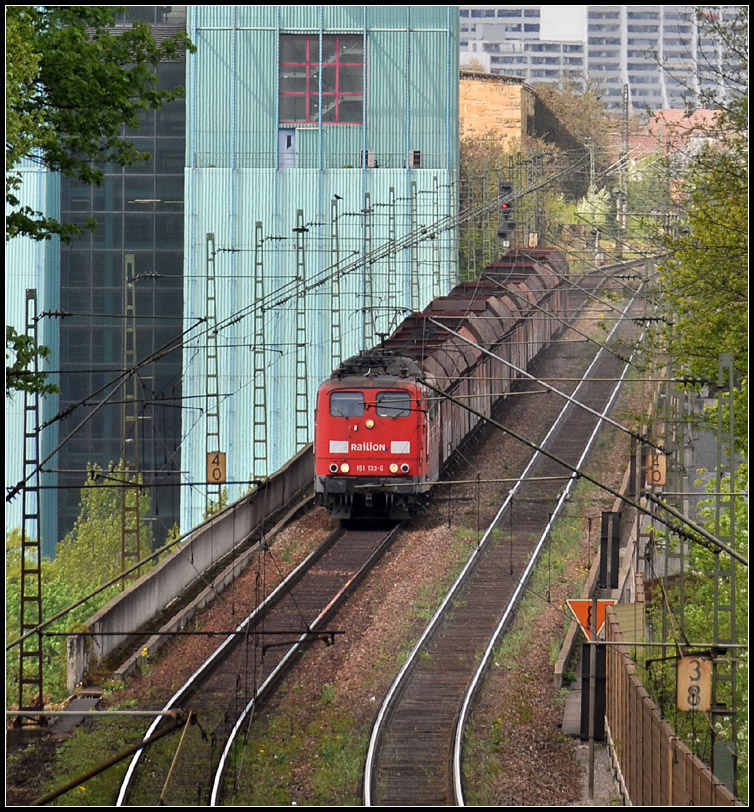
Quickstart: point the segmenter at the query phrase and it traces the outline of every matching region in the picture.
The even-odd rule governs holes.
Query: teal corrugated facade
[[[19,334],[25,333],[26,313],[26,291],[32,289],[36,291],[38,321],[37,326],[37,342],[51,349],[51,357],[39,364],[40,371],[55,370],[59,365],[58,319],[48,315],[59,310],[59,290],[58,277],[55,271],[58,261],[58,239],[37,241],[24,237],[16,237],[8,242],[6,248],[5,309],[6,325],[14,327]],[[21,204],[52,217],[59,217],[59,182],[58,177],[30,163],[19,168],[22,183],[17,193]],[[24,430],[24,394],[19,391],[6,400],[6,485],[14,488],[23,478]],[[55,491],[50,489],[45,492],[46,508],[42,513],[41,535],[44,554],[50,557],[54,555],[56,541],[54,517]],[[6,503],[6,530],[20,528],[22,519],[21,494]],[[55,424],[40,432],[40,454],[42,459],[48,456],[58,442]],[[56,394],[39,398],[40,422],[45,423],[56,413],[58,400]],[[45,486],[56,484],[55,473],[42,475],[38,483]],[[57,382],[57,375],[51,374],[50,381]]]
[[[189,7],[188,32],[198,51],[188,58],[185,212],[185,299],[184,404],[182,464],[188,483],[205,481],[207,358],[216,346],[220,411],[220,450],[227,452],[227,479],[242,484],[274,472],[296,452],[303,439],[295,424],[305,410],[310,440],[316,388],[337,362],[377,342],[378,333],[390,333],[408,310],[422,308],[432,297],[446,293],[456,280],[455,232],[449,225],[457,210],[458,120],[458,16],[456,7],[299,6]],[[359,37],[361,45],[361,123],[327,123],[316,117],[293,124],[281,115],[280,58],[281,38],[311,36],[313,51],[343,34]],[[254,465],[254,396],[259,397],[260,361],[264,360],[265,460]],[[182,528],[195,526],[205,511],[206,487],[182,488]],[[207,274],[211,264],[216,280],[216,324],[198,321],[209,314]],[[325,103],[322,78],[313,92],[321,110]],[[249,487],[236,483],[226,488],[232,500]],[[307,77],[310,83],[327,74],[322,66]],[[333,335],[340,339],[340,357],[333,353]],[[254,338],[263,322],[263,348]],[[208,262],[208,234],[212,234],[213,254]]]

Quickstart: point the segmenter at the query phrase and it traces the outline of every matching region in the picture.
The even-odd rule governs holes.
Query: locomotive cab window
[[[408,417],[411,413],[411,398],[410,393],[403,391],[393,391],[389,392],[378,392],[376,398],[376,411],[378,416],[395,418],[398,417]]]
[[[341,392],[332,392],[330,399],[330,415],[336,417],[358,417],[363,415],[364,411],[364,397],[362,393],[358,392]]]

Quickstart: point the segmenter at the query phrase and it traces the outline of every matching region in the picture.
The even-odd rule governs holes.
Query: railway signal
[[[516,224],[510,219],[513,212],[514,203],[513,196],[513,185],[509,183],[498,182],[498,197],[500,200],[500,218],[497,235],[501,239],[505,241],[510,241],[510,235],[515,231]]]

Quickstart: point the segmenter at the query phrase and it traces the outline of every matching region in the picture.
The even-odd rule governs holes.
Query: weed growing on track
[[[55,776],[40,790],[40,797],[52,792],[96,767],[139,741],[144,734],[144,719],[111,718],[85,723],[77,728],[57,750],[50,763],[49,774]],[[125,759],[101,773],[80,783],[48,804],[54,806],[113,806],[130,759]]]
[[[255,721],[246,745],[245,755],[240,758],[236,766],[236,784],[233,805],[290,805],[300,803],[311,805],[360,805],[359,788],[367,744],[366,736],[358,733],[357,721],[346,711],[339,707],[334,686],[328,682],[323,688],[319,702],[287,701]],[[292,693],[299,693],[298,686],[293,686]]]

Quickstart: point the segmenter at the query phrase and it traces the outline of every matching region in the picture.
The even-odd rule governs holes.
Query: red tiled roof
[[[634,156],[656,152],[659,148],[663,151],[678,149],[692,137],[714,130],[720,111],[704,109],[689,111],[681,109],[663,109],[657,111],[641,133],[630,138],[630,152]]]

